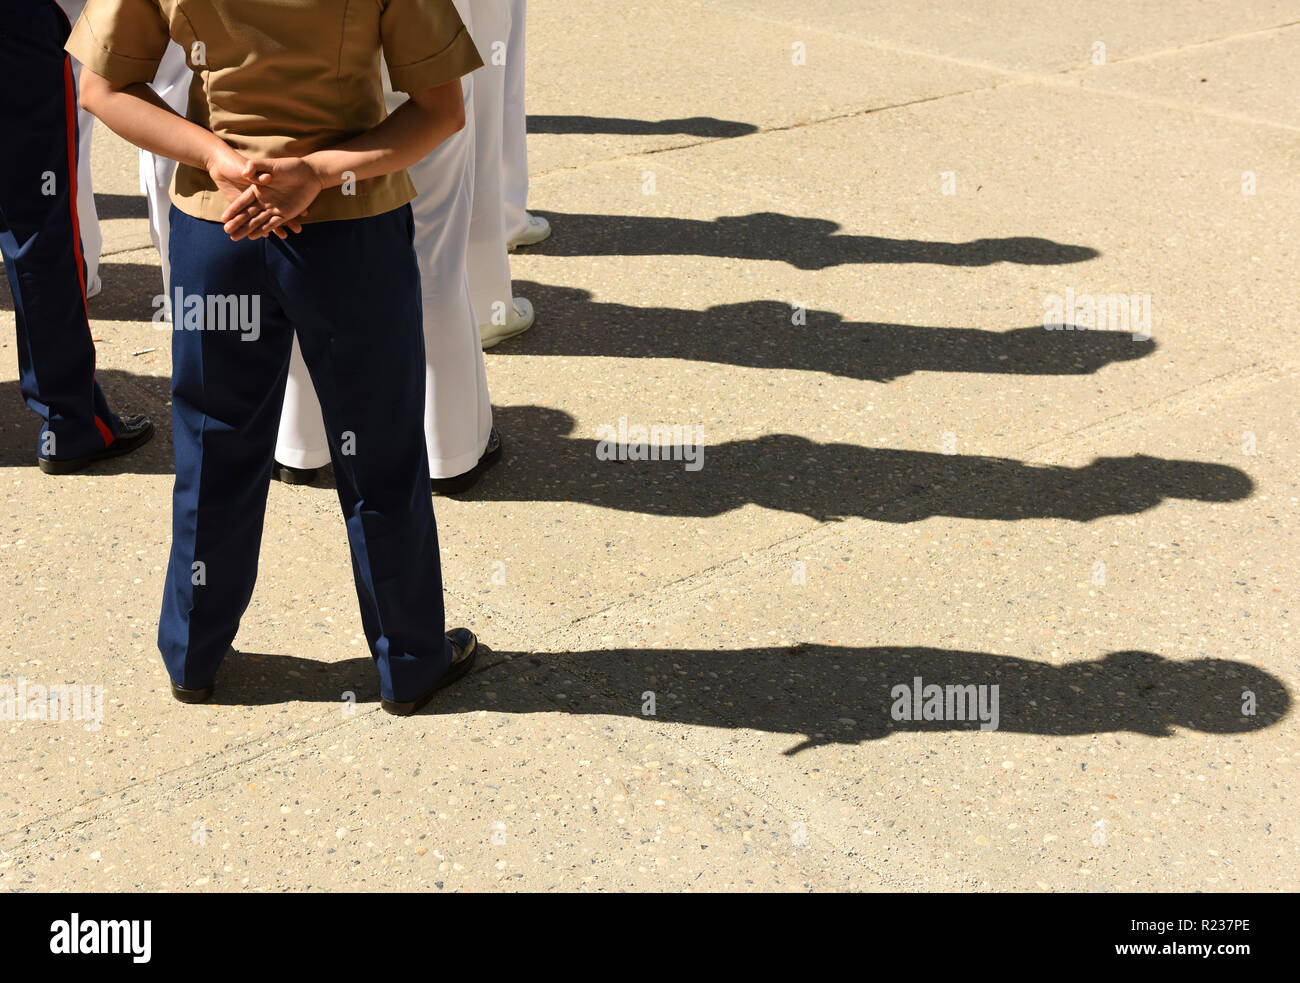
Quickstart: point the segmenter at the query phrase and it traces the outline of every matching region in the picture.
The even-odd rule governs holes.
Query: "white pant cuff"
[[[275,452],[275,460],[284,466],[303,469],[318,468],[330,463],[330,455],[328,447],[317,449],[308,449],[286,448],[278,445]]]

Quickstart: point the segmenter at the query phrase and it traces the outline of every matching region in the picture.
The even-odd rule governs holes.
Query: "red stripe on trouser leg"
[[[115,439],[115,436],[110,429],[100,417],[96,414],[94,417],[94,421],[104,441],[106,447],[112,444]]]
[[[77,202],[78,189],[77,182],[77,101],[70,56],[64,55],[65,111],[67,155],[69,182],[69,192],[68,197],[75,262],[88,333],[90,332],[88,311],[85,296],[86,291],[84,258],[82,248]],[[107,448],[115,438],[111,430],[103,420],[96,413],[93,419]],[[92,374],[90,380],[93,404],[95,355],[93,336],[91,340],[92,360]]]

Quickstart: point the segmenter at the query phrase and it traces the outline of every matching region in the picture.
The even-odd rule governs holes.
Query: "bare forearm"
[[[81,75],[81,104],[117,134],[143,149],[204,170],[208,169],[215,154],[229,151],[229,147],[210,131],[187,120],[176,113],[144,82],[120,87],[113,86],[101,77],[83,68]]]
[[[323,187],[339,186],[349,174],[357,180],[384,175],[407,167],[421,160],[445,140],[464,126],[463,103],[459,80],[435,90],[415,95],[373,128],[345,142],[307,155],[304,159],[316,173]]]

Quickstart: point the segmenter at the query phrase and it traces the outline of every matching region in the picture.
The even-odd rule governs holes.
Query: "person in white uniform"
[[[471,109],[479,72],[461,78],[466,106],[466,126],[436,148],[430,155],[407,169],[418,195],[413,202],[414,246],[420,270],[426,357],[425,434],[433,491],[448,494],[466,491],[501,456],[502,444],[492,424],[492,413],[477,318],[471,295],[467,261],[475,176],[476,117]],[[321,409],[295,337],[275,453],[276,477],[288,483],[309,483],[330,457]],[[475,20],[480,6],[475,0],[452,0],[472,38],[479,41]],[[393,91],[384,67],[384,92],[390,114],[407,98],[405,94]]]
[[[507,74],[512,67],[510,52],[512,0],[467,0],[474,19],[474,37],[484,65],[472,74],[474,90],[472,111],[475,127],[474,186],[469,245],[469,273],[472,295],[484,350],[528,330],[536,320],[532,306],[525,298],[513,296],[507,245],[503,152]]]
[[[91,149],[95,117],[78,106],[77,208],[86,272],[86,294],[89,299],[101,292],[102,284],[98,271],[102,250],[102,234],[94,198],[91,170]],[[169,205],[168,192],[175,167],[175,161],[139,150],[140,190],[147,198],[151,236],[160,254],[163,285],[162,295],[170,320],[170,300],[167,287],[169,270],[167,251],[168,209]],[[184,49],[173,42],[169,46],[151,86],[180,115],[185,115],[191,73],[186,64]],[[72,24],[80,17],[87,0],[57,0]],[[79,83],[81,64],[72,57],[73,78]]]
[[[86,272],[86,294],[88,299],[102,292],[102,282],[98,272],[102,250],[102,235],[94,197],[91,164],[94,116],[78,106],[77,212]],[[140,150],[140,190],[147,198],[152,239],[159,250],[162,268],[163,292],[169,318],[167,237],[169,200],[168,193],[175,161]],[[173,42],[169,46],[151,86],[174,110],[184,116],[186,110],[191,73],[186,64],[184,49]],[[72,24],[80,17],[87,0],[57,0]],[[81,64],[72,57],[73,77],[79,85]]]
[[[171,318],[169,243],[169,190],[176,165],[175,160],[139,149],[139,173],[140,189],[147,199],[151,239],[159,252],[163,287],[162,294],[167,320]],[[150,88],[170,107],[182,117],[187,114],[189,89],[194,76],[187,64],[185,50],[174,41],[169,43]]]
[[[98,272],[102,249],[102,236],[94,197],[91,170],[91,147],[95,117],[80,106],[78,99],[77,120],[78,137],[77,156],[77,215],[85,267],[86,298],[92,298],[101,292],[102,284]],[[56,0],[71,24],[77,22],[86,4],[86,0]],[[82,64],[75,58],[71,58],[74,83],[78,86]]]
[[[505,65],[502,159],[505,228],[508,251],[538,243],[549,237],[551,229],[546,219],[527,213],[528,173],[526,138],[525,81],[525,44],[526,0],[509,0],[510,20]]]

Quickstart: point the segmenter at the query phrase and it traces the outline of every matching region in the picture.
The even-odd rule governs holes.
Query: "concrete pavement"
[[[1297,886],[1295,577],[1300,356],[1293,338],[1300,250],[1299,118],[1290,66],[1300,57],[1300,7],[1264,0],[1196,7],[1122,3],[879,2],[531,0],[529,14],[530,206],[554,225],[553,239],[511,257],[518,292],[538,306],[537,327],[486,356],[506,458],[466,500],[436,500],[450,625],[468,624],[492,650],[482,668],[413,719],[383,715],[356,605],[342,522],[331,487],[272,485],[258,587],[212,706],[175,704],[153,641],[170,528],[169,337],[149,322],[160,283],[130,147],[98,127],[94,167],[105,236],[104,293],[91,302],[101,381],[118,411],[150,413],[161,432],[141,453],[73,478],[48,478],[33,466],[36,420],[18,396],[11,299],[0,293],[0,585],[6,611],[0,684],[103,686],[103,723],[0,720],[0,888],[11,890],[1295,890]],[[997,687],[998,722],[900,718],[895,689],[920,685]],[[602,432],[656,426],[698,428],[703,463],[598,459]],[[1067,300],[1069,329],[1133,297],[1132,330],[1043,330],[1044,314]]]

